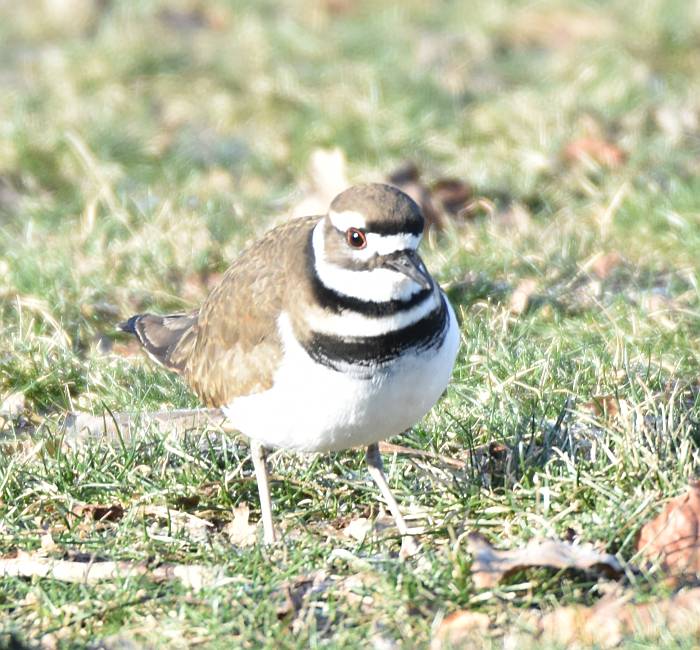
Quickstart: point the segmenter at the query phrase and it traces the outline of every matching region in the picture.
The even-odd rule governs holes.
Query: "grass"
[[[502,630],[523,611],[597,601],[606,586],[587,575],[529,571],[486,595],[473,588],[462,533],[477,529],[506,549],[537,537],[576,534],[632,561],[638,527],[700,470],[699,390],[700,128],[700,14],[684,0],[443,3],[300,2],[67,2],[0,6],[0,334],[0,395],[25,394],[24,412],[5,424],[6,452],[0,456],[0,554],[37,549],[50,530],[54,555],[87,551],[102,558],[221,566],[231,582],[198,591],[133,576],[95,586],[4,578],[0,592],[0,645],[57,647],[232,647],[429,646],[432,626],[446,613],[466,607],[492,615]],[[462,178],[494,206],[469,220],[457,220],[422,247],[427,264],[447,287],[462,322],[462,346],[452,385],[430,416],[395,442],[470,461],[467,470],[453,473],[440,464],[385,457],[392,487],[405,511],[422,513],[429,527],[420,555],[403,563],[392,530],[360,543],[341,534],[345,523],[380,511],[359,451],[315,457],[282,455],[275,458],[273,490],[276,516],[288,538],[279,548],[233,547],[222,529],[243,502],[259,517],[255,486],[244,443],[204,433],[174,443],[152,432],[124,446],[93,445],[70,451],[56,444],[65,410],[130,411],[194,407],[198,402],[177,379],[125,351],[114,324],[134,312],[195,307],[207,293],[206,275],[223,270],[249,239],[262,232],[302,198],[309,156],[317,147],[340,147],[346,154],[352,181],[379,180],[408,158],[419,163],[429,181],[447,175]],[[142,504],[167,505],[215,522],[216,532],[203,541],[138,513]],[[113,522],[70,515],[75,503],[122,504],[127,514]],[[285,588],[299,591],[302,577],[318,577],[326,574],[296,615],[285,614]],[[562,153],[584,137],[612,148],[618,163]],[[628,587],[641,600],[667,593],[654,573],[637,576]],[[510,298],[524,278],[536,283],[529,310],[512,314]],[[42,446],[17,445],[24,423],[38,423]],[[494,441],[507,446],[507,461],[468,452]],[[620,254],[609,271],[595,272],[603,255]],[[692,647],[695,638],[664,638],[668,647]],[[653,647],[655,642],[629,637],[628,647]],[[597,414],[594,399],[618,412]]]

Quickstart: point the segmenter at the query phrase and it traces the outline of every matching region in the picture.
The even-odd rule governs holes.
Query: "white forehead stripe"
[[[352,227],[361,229],[366,227],[366,217],[361,213],[356,211],[350,210],[339,212],[331,210],[328,215],[329,219],[335,228],[344,231]]]

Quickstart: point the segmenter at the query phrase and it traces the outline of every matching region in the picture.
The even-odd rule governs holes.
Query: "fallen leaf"
[[[519,233],[524,233],[529,229],[531,222],[531,214],[528,208],[522,204],[517,202],[511,202],[508,206],[503,209],[497,209],[494,214],[494,221],[500,228]]]
[[[517,315],[521,315],[526,312],[531,303],[531,299],[537,288],[537,282],[533,279],[522,279],[511,295],[509,302],[509,310],[511,314]]]
[[[686,493],[668,502],[661,513],[642,527],[637,542],[637,549],[643,558],[653,561],[660,560],[662,568],[676,581],[700,574],[700,482],[694,482],[688,488]]]
[[[355,519],[354,519],[343,529],[343,533],[348,537],[350,537],[360,542],[364,541],[365,538],[372,529],[373,525],[371,520],[365,517],[360,517]]]
[[[14,419],[20,416],[24,412],[26,404],[26,398],[23,392],[13,392],[4,397],[0,406],[0,419]]]
[[[478,642],[482,640],[491,624],[489,616],[483,613],[466,610],[460,610],[445,617],[434,634],[430,646],[430,650],[441,650],[445,648],[454,648],[471,647],[471,642]]]
[[[45,556],[58,551],[62,548],[56,544],[50,531],[47,530],[41,537],[41,549],[40,553]]]
[[[667,638],[671,635],[682,634],[685,639],[700,633],[700,588],[679,593],[670,598],[641,604],[629,603],[627,597],[605,597],[593,607],[579,606],[561,607],[543,616],[538,622],[539,640],[547,644],[562,644],[568,647],[592,646],[613,647],[619,644],[626,635],[637,635],[652,639]]]
[[[609,394],[611,395],[595,396],[588,402],[581,405],[581,410],[589,413],[597,417],[602,417],[613,418],[619,414],[620,408],[619,409],[620,401],[616,395]]]
[[[608,253],[596,256],[590,264],[590,270],[601,280],[603,280],[610,276],[613,271],[621,265],[624,259],[620,253],[616,251],[612,251]]]
[[[675,329],[677,324],[670,316],[678,307],[672,298],[657,291],[644,293],[640,298],[640,306],[648,315],[652,320],[669,330]]]
[[[335,196],[350,186],[346,169],[347,165],[345,153],[339,148],[332,149],[316,149],[311,153],[307,175],[308,179],[306,195],[292,208],[291,213],[292,217],[306,216],[316,214],[324,214],[328,209],[329,205]]]
[[[615,25],[604,13],[583,7],[554,7],[527,4],[513,15],[512,25],[506,32],[509,43],[517,47],[526,48],[567,49],[575,47],[583,42],[598,41],[609,37],[614,33]]]
[[[229,538],[230,542],[236,546],[245,547],[255,544],[257,540],[257,525],[249,523],[249,507],[247,503],[242,503],[234,509],[234,517],[232,521],[224,526],[223,531]]]
[[[114,522],[119,520],[123,517],[125,510],[120,504],[98,504],[78,503],[71,508],[71,513],[77,517],[88,518],[96,522],[107,521]]]
[[[417,539],[412,535],[403,535],[399,554],[399,558],[402,562],[408,559],[408,558],[416,556],[421,550],[421,546]]]
[[[434,227],[441,231],[445,226],[445,219],[434,202],[429,189],[420,179],[420,171],[414,162],[407,162],[402,165],[387,176],[388,183],[397,187],[408,195],[418,204],[425,219],[425,230]]]
[[[482,536],[476,533],[469,533],[467,547],[473,556],[472,569],[472,577],[476,587],[480,589],[493,587],[501,581],[516,572],[529,567],[548,567],[558,569],[573,569],[598,571],[612,577],[618,577],[622,572],[622,568],[616,558],[610,554],[598,552],[591,544],[576,545],[557,540],[533,540],[525,548],[512,550],[497,550]]]
[[[138,514],[143,517],[152,517],[159,519],[166,520],[172,534],[176,534],[182,532],[186,532],[192,540],[203,542],[207,540],[209,535],[214,530],[214,525],[210,522],[201,518],[186,512],[176,510],[163,506],[146,505],[139,507]]]
[[[673,144],[678,143],[682,138],[697,133],[700,128],[700,111],[691,105],[687,106],[683,106],[665,105],[658,108],[654,113],[655,120],[658,126]]]
[[[600,137],[590,136],[586,136],[574,140],[565,146],[563,152],[563,156],[566,161],[570,163],[584,163],[592,161],[603,167],[614,168],[620,167],[625,162],[625,155],[623,151],[614,144]]]
[[[278,619],[282,619],[292,616],[292,623],[299,615],[305,604],[311,595],[321,593],[327,589],[331,584],[327,573],[323,570],[319,570],[309,575],[300,576],[292,580],[287,581],[282,584],[279,589],[283,597],[283,602],[277,609],[277,615]]]
[[[431,189],[434,202],[439,205],[449,214],[453,216],[463,216],[465,209],[473,198],[473,190],[468,184],[461,180],[456,178],[441,178],[434,182]]]

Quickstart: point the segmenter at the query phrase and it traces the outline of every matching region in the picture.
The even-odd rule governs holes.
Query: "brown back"
[[[277,328],[277,317],[282,309],[292,308],[308,285],[306,249],[312,228],[321,217],[309,217],[288,222],[272,230],[241,254],[226,272],[219,285],[213,289],[198,313],[198,318],[176,348],[172,357],[185,360],[182,373],[195,392],[208,406],[222,406],[232,401],[234,397],[260,392],[269,388],[282,354]]]

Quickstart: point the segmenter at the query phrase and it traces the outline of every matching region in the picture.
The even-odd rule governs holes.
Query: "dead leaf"
[[[73,506],[71,509],[72,514],[78,517],[91,519],[93,521],[99,522],[106,521],[115,522],[121,519],[124,515],[125,509],[119,504],[96,504],[80,503]]]
[[[524,233],[529,229],[532,219],[530,211],[525,205],[517,202],[511,202],[508,206],[502,209],[497,209],[494,214],[494,221],[500,228],[518,233]]]
[[[620,253],[616,251],[612,251],[608,253],[596,256],[590,264],[590,270],[601,280],[608,278],[612,272],[621,265],[624,259]]]
[[[567,7],[533,6],[527,5],[513,15],[512,26],[506,31],[509,42],[518,47],[557,49],[566,49],[574,47],[583,42],[599,41],[614,34],[615,24],[602,12],[582,7],[571,8]]]
[[[13,392],[4,397],[0,406],[0,419],[14,419],[20,416],[25,411],[26,403],[26,398],[23,392]]]
[[[212,523],[194,515],[186,512],[171,509],[165,506],[145,505],[138,508],[138,514],[143,517],[154,517],[157,519],[166,520],[172,534],[177,534],[182,532],[186,532],[192,540],[202,542],[206,541],[210,533],[213,532],[214,526]]]
[[[609,168],[619,168],[625,161],[626,157],[623,151],[614,144],[601,137],[591,136],[586,136],[574,140],[565,146],[563,153],[563,158],[569,163],[584,163],[592,161],[601,166]]]
[[[365,517],[360,517],[352,520],[343,530],[343,534],[360,542],[364,541],[365,538],[372,529],[373,525],[371,520]]]
[[[697,133],[700,128],[700,111],[691,105],[685,106],[665,105],[658,108],[654,113],[654,117],[657,125],[664,133],[670,141],[674,144],[678,143],[682,138]]]
[[[442,209],[452,216],[464,216],[466,208],[473,198],[473,190],[468,184],[461,180],[456,178],[441,178],[434,182],[431,189],[434,202],[442,207]]]
[[[445,648],[456,648],[469,647],[472,641],[480,642],[484,637],[491,624],[489,616],[483,613],[466,610],[461,610],[450,614],[445,617],[432,638],[430,650],[441,650]]]
[[[476,533],[469,533],[467,547],[474,557],[472,565],[472,576],[476,587],[480,589],[493,587],[501,581],[516,572],[529,567],[548,567],[558,569],[573,569],[598,571],[612,577],[618,577],[622,572],[622,568],[616,558],[610,554],[598,552],[591,544],[574,545],[560,540],[533,540],[525,548],[501,551],[494,549],[484,537]]]
[[[640,299],[640,306],[648,315],[652,320],[669,330],[675,329],[677,324],[670,316],[676,311],[678,307],[672,298],[658,291],[652,291],[642,295]]]
[[[350,186],[346,169],[347,165],[345,153],[339,148],[332,149],[316,149],[311,153],[307,175],[308,179],[306,195],[291,209],[292,218],[317,214],[325,214],[333,198]]]
[[[511,314],[518,316],[524,314],[530,305],[531,299],[537,288],[537,282],[533,279],[522,279],[511,295],[509,302],[509,310]]]
[[[46,556],[57,551],[62,550],[60,546],[56,544],[51,533],[48,529],[41,537],[41,549],[40,554]]]
[[[581,405],[581,410],[589,413],[597,417],[601,417],[614,418],[619,414],[620,408],[619,409],[620,401],[616,395],[608,394],[610,395],[596,396],[592,397],[591,401],[585,403]]]
[[[415,163],[409,161],[400,166],[388,175],[387,180],[388,183],[398,188],[409,196],[418,204],[425,219],[425,230],[434,227],[441,231],[445,226],[445,220],[441,212],[434,202],[429,189],[420,179],[420,171]]]
[[[255,544],[257,540],[257,524],[249,524],[249,508],[248,504],[244,502],[234,509],[234,519],[223,528],[223,532],[228,536],[231,543],[240,547],[247,547]]]
[[[686,493],[668,502],[661,513],[642,527],[637,542],[637,549],[643,558],[653,561],[660,560],[662,568],[678,581],[689,574],[700,575],[700,482],[694,482],[688,488]]]
[[[309,575],[299,576],[295,579],[284,582],[279,589],[282,593],[284,601],[277,609],[277,615],[278,619],[283,619],[291,615],[293,619],[297,618],[300,612],[311,595],[320,593],[326,590],[330,584],[327,572],[323,570],[319,570]]]
[[[652,639],[668,638],[669,635],[682,634],[685,639],[700,633],[700,588],[679,593],[670,598],[642,604],[631,604],[626,597],[605,597],[593,607],[575,606],[558,608],[542,617],[538,624],[540,640],[546,643],[562,644],[568,647],[594,646],[611,647],[618,645],[626,635],[637,635]]]

